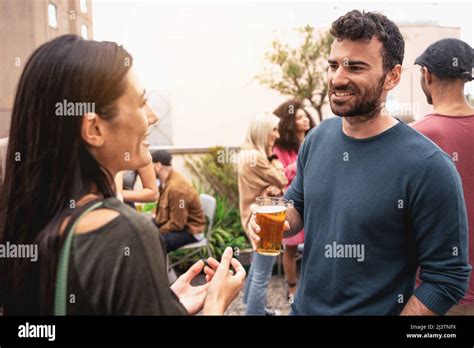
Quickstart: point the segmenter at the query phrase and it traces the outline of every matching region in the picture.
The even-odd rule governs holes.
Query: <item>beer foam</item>
[[[288,209],[284,206],[258,206],[256,212],[259,213],[280,213],[285,211]]]

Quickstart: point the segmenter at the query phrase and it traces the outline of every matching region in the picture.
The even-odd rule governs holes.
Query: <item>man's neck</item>
[[[160,173],[159,178],[160,181],[162,186],[166,186],[165,185],[167,182],[171,173],[172,169],[170,168],[171,169],[164,170]]]
[[[399,122],[399,121],[391,116],[386,112],[380,112],[377,116],[368,118],[364,116],[347,117],[343,117],[342,125],[342,129],[345,134],[350,137],[357,139],[364,139],[372,137],[377,135],[383,132],[392,127]]]
[[[466,100],[463,94],[456,94],[458,95],[444,96],[432,96],[433,100],[433,113],[454,117],[459,116],[465,116],[474,115],[474,109]]]
[[[434,113],[450,116],[466,116],[474,114],[474,109],[467,101],[464,95],[464,82],[460,80],[456,80],[449,84],[433,84],[431,92],[431,95]]]

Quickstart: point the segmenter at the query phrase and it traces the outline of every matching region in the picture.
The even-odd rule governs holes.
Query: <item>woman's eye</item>
[[[148,99],[145,99],[142,104],[141,106],[143,106],[141,107],[145,106],[148,101]]]

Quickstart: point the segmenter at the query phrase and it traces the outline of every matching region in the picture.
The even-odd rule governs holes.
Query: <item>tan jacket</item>
[[[160,197],[158,203],[158,208],[156,221],[159,227],[161,233],[186,230],[193,234],[203,233],[205,228],[205,218],[198,194],[188,181],[180,174],[173,169],[169,175],[164,187],[160,186]]]
[[[239,156],[238,173],[239,201],[240,206],[241,222],[244,229],[247,234],[247,226],[251,216],[250,205],[255,203],[256,198],[265,194],[265,190],[270,186],[276,186],[283,190],[288,182],[284,173],[284,169],[280,162],[275,160],[270,163],[269,161],[261,152],[254,149],[242,149]]]

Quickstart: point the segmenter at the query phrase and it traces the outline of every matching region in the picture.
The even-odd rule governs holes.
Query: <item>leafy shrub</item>
[[[240,252],[249,250],[251,247],[249,242],[241,225],[238,204],[238,195],[237,172],[235,164],[230,161],[222,161],[222,151],[227,151],[222,146],[210,149],[209,153],[198,158],[186,157],[185,162],[187,167],[200,181],[193,183],[199,193],[208,193],[216,198],[216,209],[211,237],[209,243],[212,254],[215,258],[219,259],[226,247],[230,246],[236,251]],[[184,249],[170,253],[171,262],[177,261],[189,255],[194,250],[188,250]],[[206,258],[208,252],[203,248],[200,252],[190,257],[185,267],[201,258]]]

